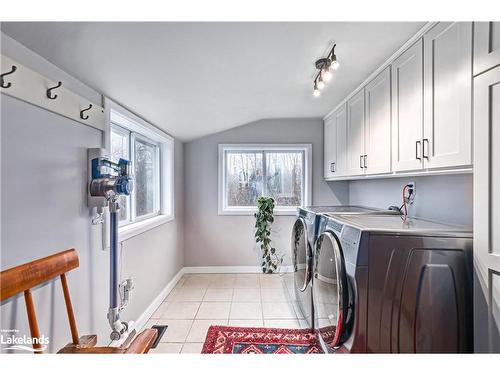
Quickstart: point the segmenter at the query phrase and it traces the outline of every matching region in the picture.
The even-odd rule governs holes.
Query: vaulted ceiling
[[[198,22],[185,23],[105,22],[76,23],[56,22],[2,23],[2,31],[80,80],[130,109],[152,123],[184,141],[224,130],[263,118],[308,117],[322,117],[424,25],[418,22],[395,23],[391,22],[218,23]],[[340,66],[319,98],[312,97],[313,64],[315,60],[325,54],[334,41],[337,45],[336,51]]]

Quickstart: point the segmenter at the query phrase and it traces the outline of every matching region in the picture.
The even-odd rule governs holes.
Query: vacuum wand
[[[120,320],[120,312],[122,308],[119,301],[119,278],[118,229],[118,213],[120,209],[119,201],[119,197],[125,195],[130,195],[133,188],[133,179],[131,175],[131,162],[121,158],[117,164],[103,156],[92,158],[91,163],[92,174],[89,189],[89,195],[92,197],[104,197],[109,209],[110,217],[110,297],[108,315],[108,321],[112,330],[110,337],[113,341],[121,339],[122,334],[128,331],[128,324]]]
[[[119,209],[118,202],[115,200],[109,203],[110,219],[110,298],[108,314],[108,320],[112,329],[111,338],[113,340],[119,340],[122,334],[127,331],[128,326],[125,322],[121,322],[120,317],[120,306],[118,300],[119,293],[118,289],[119,285],[119,277],[118,273],[119,267],[118,261],[119,257],[118,250],[118,216],[117,212]]]

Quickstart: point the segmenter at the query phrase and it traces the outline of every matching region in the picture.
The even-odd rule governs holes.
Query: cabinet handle
[[[364,167],[366,170],[367,166],[367,156],[365,153],[364,158]]]
[[[424,140],[423,138],[423,145],[422,150],[423,158],[429,160],[429,155],[427,151],[426,155],[426,148],[425,146],[427,142],[427,150],[428,152],[429,150],[429,141],[426,137]]]
[[[363,155],[360,155],[360,168],[363,169],[364,168],[363,165]]]
[[[419,146],[421,145],[421,141],[416,141],[415,153],[416,159],[421,161],[422,158],[420,156],[420,150],[419,152],[420,147]]]
[[[331,172],[335,172],[335,162],[332,162],[330,166],[330,170]]]

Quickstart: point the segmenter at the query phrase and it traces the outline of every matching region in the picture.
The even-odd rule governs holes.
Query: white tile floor
[[[304,321],[300,321],[293,295],[293,274],[288,274],[281,276],[277,275],[247,274],[185,274],[152,317],[147,326],[156,324],[169,325],[156,349],[151,350],[151,353],[200,353],[209,327],[213,325],[223,325],[245,327],[300,328],[304,325]]]

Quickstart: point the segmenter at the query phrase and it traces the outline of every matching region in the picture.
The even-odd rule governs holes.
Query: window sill
[[[170,221],[174,220],[174,215],[159,215],[154,217],[138,222],[126,225],[120,228],[119,229],[119,240],[122,241],[126,240],[141,234],[154,228]]]
[[[219,216],[252,216],[257,212],[256,209],[223,209],[225,210],[220,210],[218,213]],[[298,206],[294,208],[290,209],[275,209],[273,213],[274,216],[295,216],[297,213]]]

